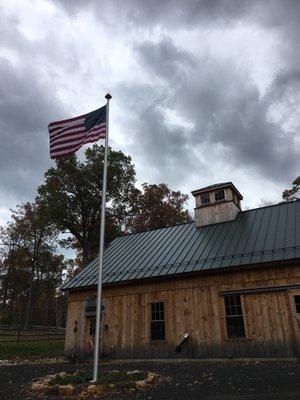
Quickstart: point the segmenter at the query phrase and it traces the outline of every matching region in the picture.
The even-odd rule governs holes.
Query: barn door
[[[294,336],[294,328],[292,322],[292,312],[290,304],[289,292],[283,291],[281,292],[269,292],[243,295],[244,301],[244,306],[246,325],[246,334],[248,339],[253,342],[251,343],[253,355],[264,357],[294,357],[296,352]]]

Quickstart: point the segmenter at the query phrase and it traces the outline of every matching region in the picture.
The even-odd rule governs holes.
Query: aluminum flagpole
[[[112,97],[109,93],[104,97],[107,99],[106,108],[106,129],[105,144],[104,167],[103,173],[102,196],[101,218],[100,225],[99,255],[99,270],[97,290],[96,317],[96,324],[95,341],[94,354],[93,377],[92,382],[97,382],[98,378],[99,350],[100,334],[101,312],[102,285],[102,277],[103,255],[104,249],[105,227],[105,219],[106,199],[107,177],[107,170],[108,148],[109,121],[109,102]]]

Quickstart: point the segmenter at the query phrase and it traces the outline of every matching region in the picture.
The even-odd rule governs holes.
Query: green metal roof
[[[300,259],[300,201],[294,202],[281,204],[240,212],[234,221],[230,221],[197,228],[193,222],[178,225],[119,237],[114,240],[104,252],[103,283],[113,283],[193,272],[197,271],[223,269],[240,266],[286,260]],[[97,285],[98,259],[95,259],[75,277],[65,284],[62,289],[66,290]]]

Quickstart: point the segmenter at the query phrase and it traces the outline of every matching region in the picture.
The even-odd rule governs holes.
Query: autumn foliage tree
[[[55,166],[46,171],[44,183],[38,188],[38,194],[35,202],[22,204],[13,210],[10,223],[0,230],[0,243],[5,245],[1,248],[0,261],[0,317],[4,323],[27,324],[61,325],[65,317],[66,299],[58,290],[66,276],[74,276],[76,269],[86,265],[95,257],[98,251],[104,153],[104,146],[95,145],[85,150],[85,158],[81,161],[75,156],[58,159]],[[109,149],[106,219],[106,244],[122,233],[148,230],[190,221],[190,216],[185,207],[188,196],[178,191],[173,191],[165,184],[152,184],[144,183],[141,190],[135,186],[135,170],[130,157],[121,152]],[[67,248],[74,248],[77,252],[76,264],[57,253],[58,244]]]
[[[67,239],[60,240],[62,245],[77,250],[77,260],[82,260],[81,266],[85,266],[97,255],[99,242],[100,209],[102,194],[102,183],[104,152],[104,146],[95,145],[85,151],[85,159],[80,161],[74,156],[56,160],[56,167],[50,168],[45,175],[45,183],[38,188],[37,202],[43,209],[50,224],[54,224],[60,232],[69,235]],[[166,226],[188,221],[190,220],[189,212],[184,209],[188,196],[178,191],[172,191],[166,184],[152,185],[144,183],[141,191],[135,187],[135,170],[130,157],[121,152],[109,149],[106,219],[106,231],[105,236],[107,244],[115,237],[127,231],[134,232]]]
[[[69,237],[61,242],[63,246],[76,249],[82,254],[83,267],[96,256],[98,250],[99,236],[100,207],[102,199],[102,182],[104,162],[104,146],[95,145],[85,151],[85,161],[80,161],[74,156],[56,160],[56,167],[50,168],[45,174],[45,182],[38,189],[38,195],[37,202],[43,207],[47,220],[54,225],[62,232],[69,234]],[[130,157],[125,155],[120,151],[114,151],[109,149],[107,193],[106,224],[106,242],[108,243],[116,236],[121,233],[125,216],[131,206],[132,196],[135,180],[135,170]]]
[[[191,218],[188,212],[184,207],[186,204],[188,196],[178,191],[173,191],[165,184],[152,184],[144,183],[141,190],[136,189],[134,195],[132,215],[127,222],[127,227],[129,231],[135,232],[139,232],[151,229],[154,229],[186,222],[190,221]]]
[[[298,176],[292,183],[292,188],[290,189],[284,190],[282,196],[283,200],[287,202],[298,200],[300,200],[300,176]]]
[[[63,256],[56,254],[56,241],[59,231],[46,221],[43,210],[34,203],[26,203],[18,206],[12,213],[12,219],[6,228],[2,228],[0,234],[1,243],[5,246],[3,250],[1,262],[2,276],[1,282],[2,290],[2,319],[14,323],[21,323],[27,325],[35,321],[46,324],[50,322],[52,314],[52,323],[55,312],[51,311],[57,295],[57,288],[61,284],[63,274],[66,264]]]

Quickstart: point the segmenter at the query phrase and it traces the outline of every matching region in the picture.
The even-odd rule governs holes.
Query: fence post
[[[48,326],[47,336],[47,340],[49,344],[50,338],[50,328]]]
[[[21,327],[19,324],[17,331],[17,346],[19,346],[20,338],[20,333]]]

